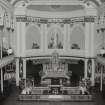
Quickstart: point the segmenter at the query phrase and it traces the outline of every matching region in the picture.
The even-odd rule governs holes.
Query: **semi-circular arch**
[[[78,4],[78,3],[82,5],[84,5],[84,3],[87,3],[87,2],[93,2],[96,6],[100,6],[103,3],[103,0],[77,0],[77,2],[74,2],[74,0],[70,1],[72,3],[73,1],[74,3]],[[41,0],[39,1],[38,0],[31,1],[31,0],[10,0],[10,3],[15,6],[18,2],[23,1],[26,3],[30,4],[32,2],[32,3],[36,3],[37,4],[37,3],[41,3]],[[54,0],[51,1],[52,2],[52,5],[56,5],[56,2],[60,3],[61,2],[61,0],[59,0],[57,1],[55,0],[55,3]],[[66,1],[64,0],[64,2],[68,2],[69,3],[69,0],[67,0]],[[45,2],[47,2],[48,3],[50,1],[48,0],[48,2],[47,2],[47,0],[45,0]],[[44,2],[44,0],[43,1]],[[53,1],[53,2],[52,1]],[[83,4],[82,3],[83,3]],[[46,4],[45,4],[46,5]],[[69,5],[69,4],[68,5]]]

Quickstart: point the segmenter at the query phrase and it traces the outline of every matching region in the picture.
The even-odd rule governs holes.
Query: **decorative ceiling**
[[[61,0],[61,1],[65,1],[66,2],[66,1],[83,1],[83,2],[87,2],[90,1],[96,4],[98,6],[104,2],[105,2],[105,0]],[[12,5],[14,5],[20,1],[30,2],[30,1],[44,1],[44,0],[5,0],[11,3]],[[55,0],[55,1],[60,1],[60,0]],[[54,1],[54,0],[50,0],[50,1]],[[46,1],[46,0],[45,0]]]
[[[99,2],[105,2],[105,0],[73,0],[73,1],[92,1],[92,2],[99,3]],[[22,0],[7,0],[9,2],[13,4],[19,1],[22,1]],[[38,1],[38,0],[28,0],[28,1]],[[27,1],[27,0],[23,0],[23,1]],[[41,0],[39,0],[40,2]],[[43,1],[43,0],[42,1]],[[52,1],[53,1],[53,0]],[[68,0],[69,1],[69,0]]]
[[[80,5],[70,5],[72,6],[68,5],[61,5],[63,6],[59,5],[30,5],[26,8],[33,10],[44,11],[57,12],[71,11],[80,10],[84,9],[84,7]]]

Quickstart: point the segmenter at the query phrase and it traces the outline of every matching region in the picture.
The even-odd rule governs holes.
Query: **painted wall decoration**
[[[78,25],[73,25],[71,30],[70,41],[70,49],[84,49],[85,47],[85,35],[82,25],[80,25],[76,24]]]
[[[19,74],[20,78],[23,78],[23,61],[21,57],[19,60]]]
[[[53,29],[52,27],[48,33],[48,49],[63,49],[63,34],[61,30],[59,28],[55,27]]]
[[[87,65],[87,76],[90,78],[92,74],[92,61],[93,60],[89,59]]]
[[[40,49],[41,45],[41,35],[39,27],[35,25],[30,25],[27,27],[26,38],[26,49]]]

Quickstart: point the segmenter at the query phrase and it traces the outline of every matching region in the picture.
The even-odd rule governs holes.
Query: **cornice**
[[[19,22],[34,22],[47,24],[48,23],[60,23],[69,24],[77,22],[95,22],[96,17],[94,16],[84,16],[80,17],[66,18],[44,18],[36,17],[26,16],[22,15],[24,16],[20,15],[22,16],[19,15],[17,16],[16,17],[16,21]]]

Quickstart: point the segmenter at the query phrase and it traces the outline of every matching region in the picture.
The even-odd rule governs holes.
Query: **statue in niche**
[[[35,42],[33,42],[32,49],[39,49],[40,48],[38,44]]]
[[[63,45],[61,41],[59,41],[59,34],[55,29],[53,33],[52,31],[52,36],[48,45],[48,48],[51,49],[63,49]]]
[[[48,48],[50,49],[54,49],[54,37],[51,37],[51,41],[49,43]]]
[[[59,49],[63,49],[63,45],[62,44],[60,40],[59,42],[59,36],[57,32],[56,37],[56,41],[57,39],[56,44],[57,42],[56,47]]]

